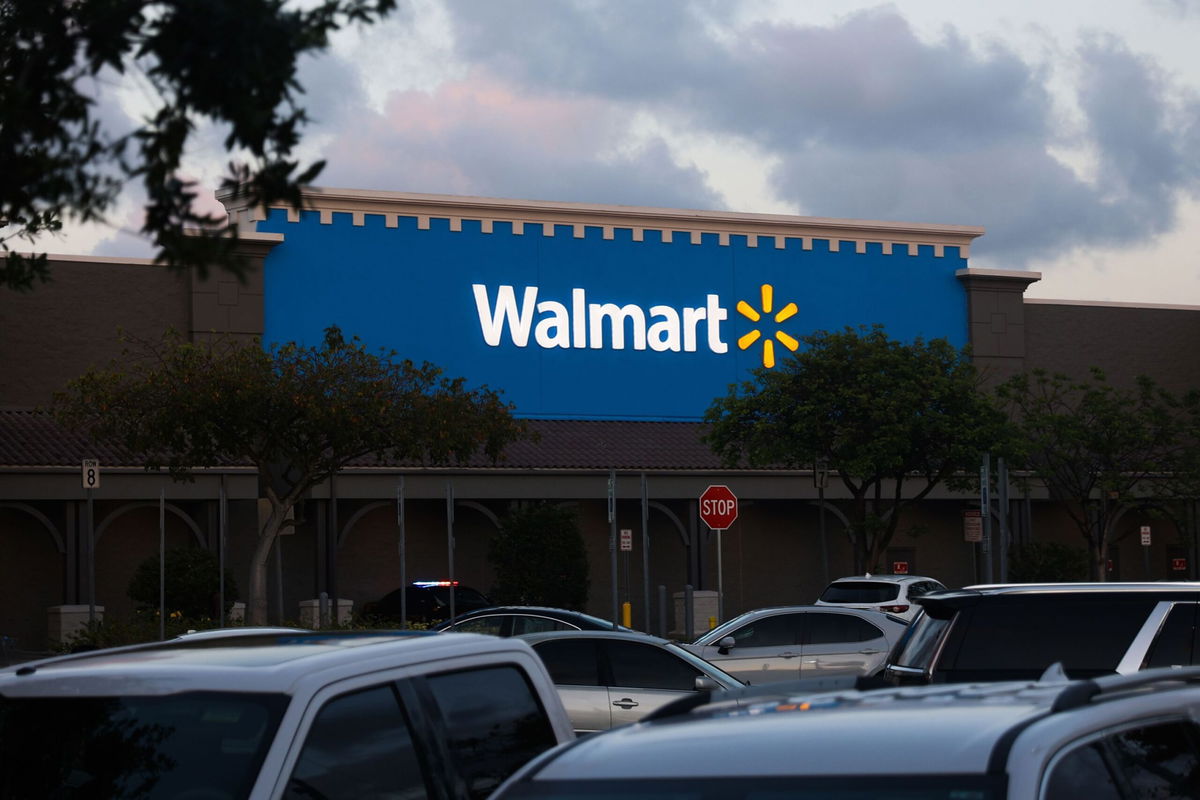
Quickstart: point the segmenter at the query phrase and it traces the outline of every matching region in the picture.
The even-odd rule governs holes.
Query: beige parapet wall
[[[984,233],[983,227],[808,217],[800,216],[522,200],[310,187],[303,191],[304,209],[318,212],[320,224],[332,224],[335,214],[348,214],[356,227],[364,225],[367,216],[383,216],[387,228],[398,228],[398,218],[416,218],[418,230],[429,229],[431,219],[447,219],[450,231],[461,231],[463,219],[480,222],[482,233],[492,233],[495,223],[511,223],[514,235],[556,236],[556,226],[569,226],[573,238],[583,238],[588,227],[601,228],[605,239],[613,239],[615,229],[630,229],[634,241],[643,241],[646,230],[659,232],[666,243],[684,235],[693,244],[701,244],[703,234],[716,234],[720,246],[729,246],[731,235],[746,236],[748,246],[785,248],[788,239],[800,239],[803,249],[812,249],[814,240],[826,240],[831,251],[839,251],[843,242],[851,242],[857,253],[864,253],[869,243],[880,244],[884,255],[902,254],[917,255],[919,245],[933,246],[935,257],[943,257],[945,247],[958,247],[961,258],[968,258],[971,241]],[[217,195],[228,211],[231,222],[246,228],[267,217],[268,208],[252,208],[224,193]],[[301,211],[288,207],[288,221],[298,222]]]

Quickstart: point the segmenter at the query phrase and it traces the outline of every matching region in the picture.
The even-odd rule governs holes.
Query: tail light
[[[881,611],[888,613],[903,613],[909,610],[910,606],[906,604],[902,604],[900,605],[891,605],[881,606]]]

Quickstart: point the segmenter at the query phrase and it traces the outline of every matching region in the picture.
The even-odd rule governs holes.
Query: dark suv
[[[924,607],[890,655],[883,674],[890,683],[898,684],[1037,679],[1051,664],[1060,663],[1071,678],[1085,678],[1114,673],[1126,674],[1150,667],[1200,664],[1197,609],[1200,604],[1200,583],[1079,583],[986,585],[924,595],[915,601]]]

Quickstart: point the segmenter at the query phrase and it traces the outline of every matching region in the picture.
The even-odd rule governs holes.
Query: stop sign
[[[709,485],[700,497],[700,514],[702,521],[712,529],[721,530],[729,528],[738,515],[738,506],[737,499],[733,492],[725,485]]]

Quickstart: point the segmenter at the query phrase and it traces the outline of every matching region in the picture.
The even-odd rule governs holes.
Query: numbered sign
[[[100,482],[100,467],[98,459],[82,459],[82,484],[84,489],[95,489],[99,488]]]

